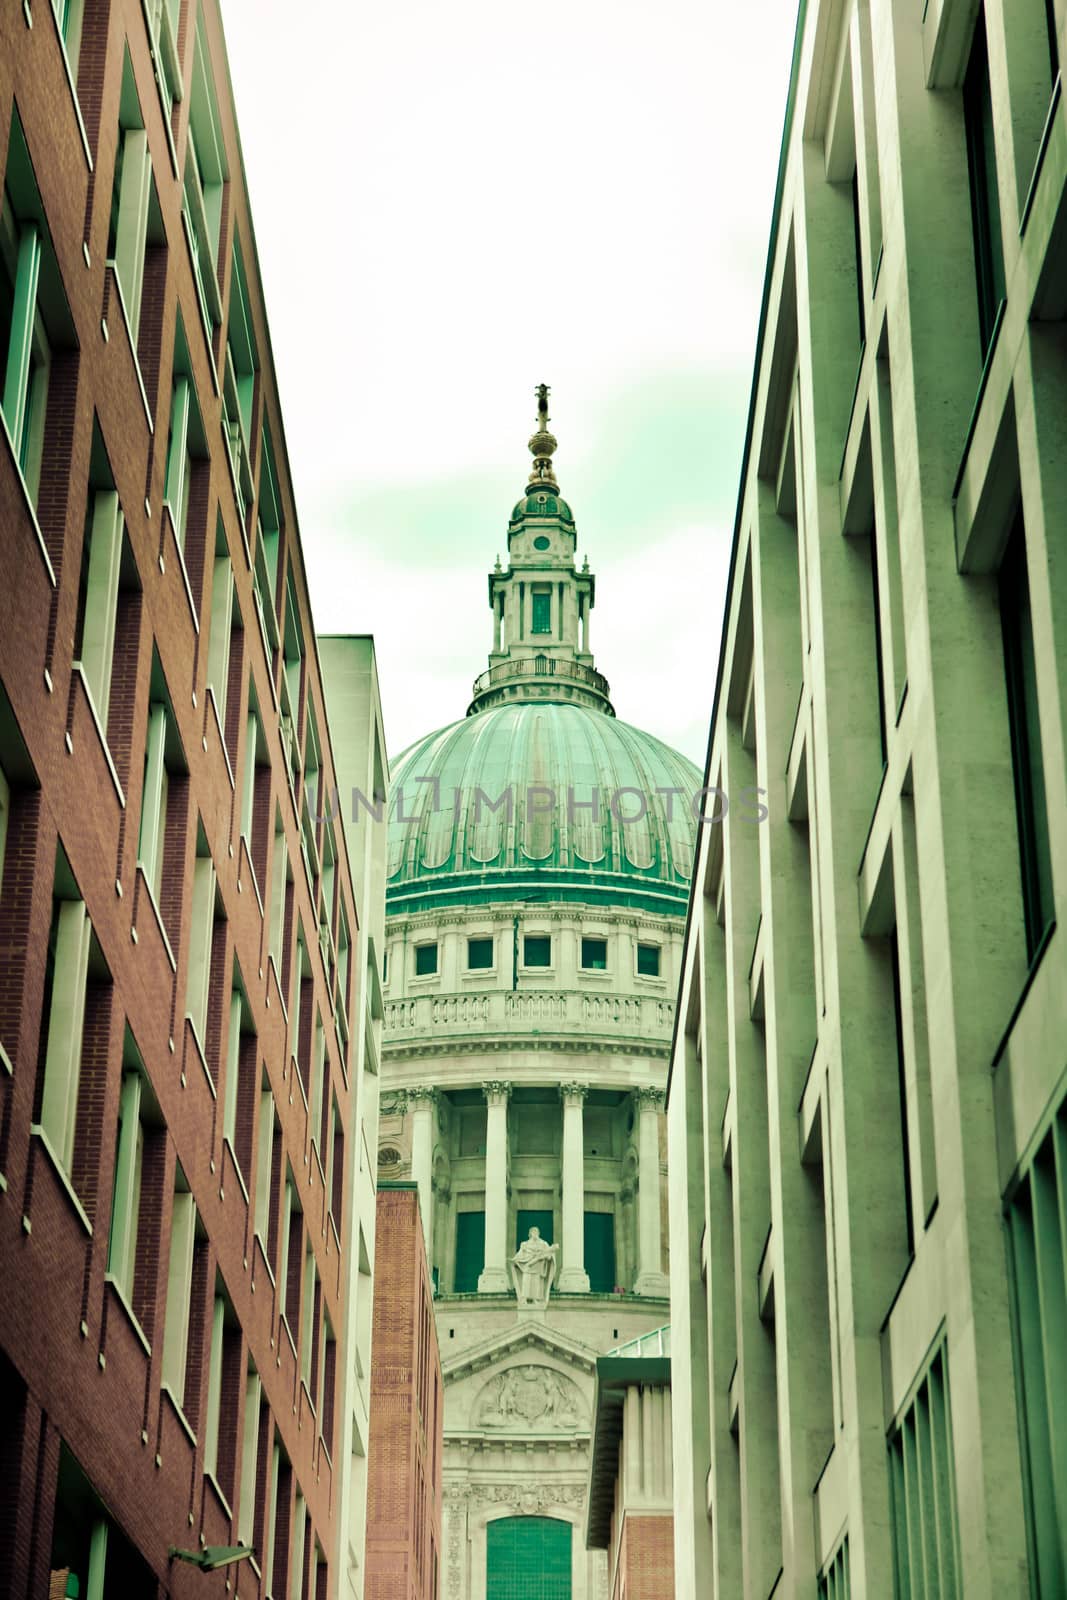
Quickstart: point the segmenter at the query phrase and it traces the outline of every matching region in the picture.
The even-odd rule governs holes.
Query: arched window
[[[558,1519],[544,1517],[513,1517],[494,1520],[487,1525],[487,1575],[486,1600],[572,1600],[571,1524]]]

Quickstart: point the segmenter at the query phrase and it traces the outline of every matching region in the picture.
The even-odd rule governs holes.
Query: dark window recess
[[[415,953],[415,970],[416,976],[434,975],[438,972],[438,948],[437,943],[416,946]]]
[[[1000,303],[1006,295],[991,97],[984,11],[979,11],[963,88],[963,100],[972,214],[980,335],[983,360],[987,354]]]
[[[659,945],[639,943],[637,947],[637,970],[639,975],[655,977],[659,977],[661,968],[661,953]]]
[[[485,1211],[459,1212],[456,1218],[456,1240],[454,1282],[454,1293],[472,1293],[477,1291],[479,1277],[484,1267],[485,1247]]]
[[[538,1228],[542,1241],[548,1244],[554,1243],[554,1226],[553,1213],[549,1210],[520,1210],[516,1213],[516,1248],[527,1240],[530,1229],[534,1227]]]
[[[851,191],[854,227],[854,250],[858,313],[859,341],[861,349],[866,345],[866,317],[860,205],[857,167],[853,172],[851,183]]]
[[[616,1274],[614,1216],[610,1213],[588,1212],[584,1213],[584,1255],[585,1269],[588,1274],[591,1292],[611,1293],[616,1285]]]
[[[532,593],[532,617],[531,630],[533,634],[549,634],[551,630],[551,590],[540,591],[535,589]]]
[[[492,968],[494,964],[494,941],[492,937],[472,938],[468,940],[468,970],[487,970]]]
[[[606,970],[607,964],[607,944],[605,939],[583,937],[581,944],[581,965],[584,970]]]
[[[1025,538],[1021,512],[1017,516],[999,572],[999,593],[1005,662],[1027,950],[1028,959],[1032,959],[1053,917],[1053,898],[1050,846],[1039,722],[1036,671],[1026,560]]]
[[[547,968],[551,966],[551,936],[535,936],[531,935],[524,938],[524,965],[528,967]]]

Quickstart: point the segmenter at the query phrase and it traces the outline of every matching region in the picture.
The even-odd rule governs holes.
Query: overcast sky
[[[319,631],[375,633],[390,753],[463,714],[492,640],[485,574],[506,550],[506,519],[528,476],[536,383],[549,382],[558,480],[577,518],[579,563],[586,554],[598,580],[591,644],[619,714],[703,762],[797,0],[658,0],[541,0],[381,0],[354,6],[323,0],[293,0],[223,0],[228,49],[315,620]]]

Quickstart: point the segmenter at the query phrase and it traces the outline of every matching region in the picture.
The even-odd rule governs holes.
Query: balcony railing
[[[535,679],[549,679],[581,686],[607,698],[609,694],[609,683],[603,674],[585,664],[568,659],[540,655],[498,663],[481,674],[473,683],[473,694],[475,698],[495,688],[517,680]]]
[[[441,1035],[533,1033],[600,1035],[669,1044],[673,1029],[674,1003],[648,997],[589,994],[579,991],[523,992],[500,990],[490,992],[417,996],[385,1003],[384,1028],[389,1043]]]

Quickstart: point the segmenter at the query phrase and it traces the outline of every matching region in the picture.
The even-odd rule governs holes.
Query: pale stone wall
[[[743,482],[707,782],[765,787],[769,818],[757,827],[731,813],[700,839],[669,1096],[675,1401],[676,1546],[679,1592],[726,1597],[811,1593],[847,1541],[852,1596],[888,1594],[904,1515],[894,1504],[889,1473],[901,1428],[926,1425],[913,1406],[945,1341],[940,1517],[948,1554],[938,1592],[975,1599],[1032,1592],[1004,1211],[1064,1097],[1067,949],[1055,932],[1028,957],[997,572],[1021,499],[1056,917],[1062,921],[1067,885],[1064,689],[1067,625],[1060,555],[1067,500],[1067,247],[1067,109],[1051,88],[1044,4],[985,0],[1006,297],[983,374],[962,83],[978,8],[966,1],[815,3],[804,17]],[[1063,1350],[1062,1311],[1035,1337]],[[1067,14],[1055,5],[1060,63],[1067,59]]]

